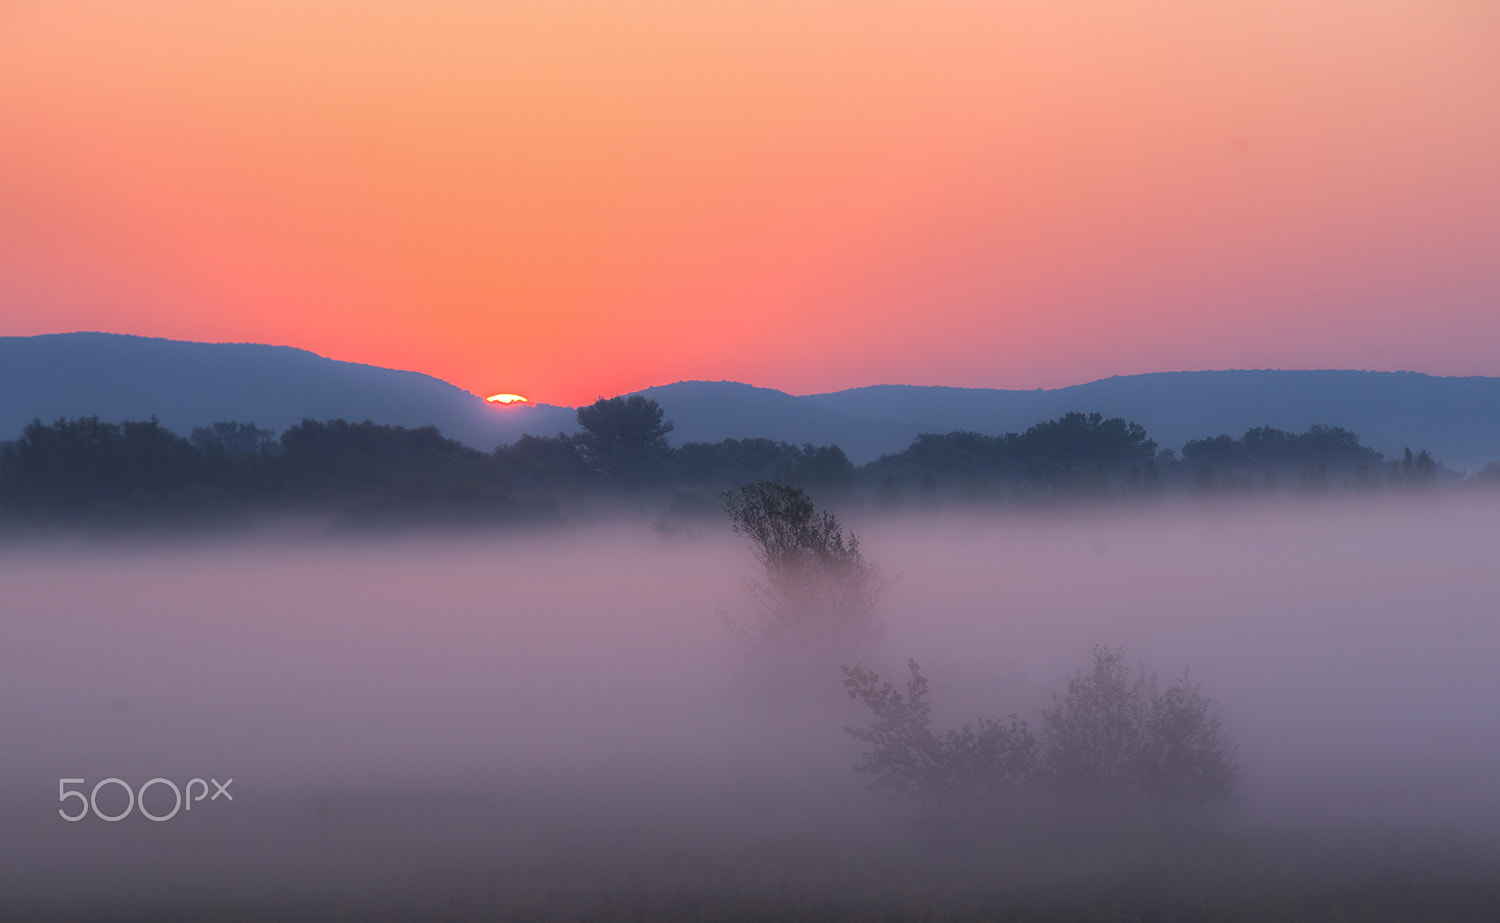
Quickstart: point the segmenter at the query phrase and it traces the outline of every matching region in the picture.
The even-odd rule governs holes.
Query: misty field
[[[753,613],[751,548],[720,517],[664,538],[646,517],[532,531],[344,539],[288,536],[0,544],[0,916],[236,917],[626,919],[668,917],[871,919],[1489,919],[1500,907],[1500,567],[1500,495],[1474,495],[1047,514],[845,517],[887,582],[878,605],[886,636],[875,668],[894,679],[913,657],[930,680],[935,722],[946,727],[1014,713],[1032,722],[1101,643],[1168,679],[1186,669],[1215,702],[1244,772],[1243,798],[1227,821],[1167,838],[1127,826],[1069,832],[1031,821],[981,836],[947,838],[853,772],[863,748],[844,728],[870,718],[829,676],[830,696],[767,706],[734,687],[734,641],[723,620]],[[59,780],[115,777],[137,786],[151,779],[233,778],[233,799],[204,800],[166,822],[59,819]],[[126,807],[119,787],[99,793],[103,814]],[[151,810],[173,805],[159,785]]]

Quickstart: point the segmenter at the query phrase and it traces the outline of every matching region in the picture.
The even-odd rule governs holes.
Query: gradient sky
[[[731,379],[802,393],[884,382],[1032,388],[1148,371],[1239,367],[1411,369],[1439,374],[1500,374],[1500,6],[1487,0],[1176,2],[696,0],[423,0],[133,0],[129,3],[0,0],[0,336],[96,329],[185,339],[290,344],[342,359],[424,371],[481,394],[506,391],[565,405],[683,378]]]

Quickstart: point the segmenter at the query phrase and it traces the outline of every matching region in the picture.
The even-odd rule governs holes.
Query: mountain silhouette
[[[497,407],[464,390],[427,375],[329,359],[301,349],[253,344],[212,344],[104,333],[74,333],[28,337],[0,337],[0,439],[15,438],[29,421],[96,415],[107,421],[140,420],[155,415],[165,427],[186,436],[194,426],[232,420],[280,431],[307,418],[322,420],[338,418],[412,427],[434,425],[451,438],[488,450],[528,432],[551,434],[574,425],[572,409],[543,406]]]
[[[1411,372],[1253,370],[1178,372],[1115,377],[1070,387],[1036,391],[885,385],[803,396],[729,381],[683,381],[637,392],[659,401],[674,424],[673,444],[760,436],[793,443],[838,444],[856,464],[906,448],[918,433],[968,430],[994,435],[1017,431],[1071,411],[1099,412],[1141,423],[1161,447],[1180,448],[1184,441],[1265,426],[1297,432],[1322,422],[1357,432],[1365,443],[1392,456],[1409,447],[1428,449],[1447,466],[1471,472],[1500,457],[1500,378],[1432,376]],[[96,415],[111,422],[155,417],[178,434],[218,421],[234,420],[280,431],[306,418],[377,422],[411,427],[435,424],[444,434],[486,451],[522,436],[577,431],[573,408],[545,405],[499,407],[433,376],[335,360],[286,346],[199,343],[105,333],[74,333],[0,339],[0,440],[16,437],[29,421]]]
[[[1298,433],[1315,424],[1337,425],[1358,433],[1365,444],[1392,456],[1407,448],[1427,448],[1449,467],[1471,471],[1500,458],[1500,377],[1439,377],[1419,373],[1328,370],[1229,370],[1158,373],[1113,377],[1070,387],[1034,391],[883,385],[806,396],[806,400],[826,408],[874,420],[918,425],[928,432],[971,430],[992,435],[1020,430],[1076,409],[1138,421],[1162,447],[1180,448],[1187,440],[1223,434],[1239,437],[1250,427],[1267,426]]]
[[[689,442],[717,442],[727,438],[762,437],[796,444],[839,445],[855,463],[871,460],[885,453],[902,450],[925,428],[914,422],[866,419],[773,389],[732,382],[685,381],[636,392],[658,401],[675,425],[672,437],[674,444]]]

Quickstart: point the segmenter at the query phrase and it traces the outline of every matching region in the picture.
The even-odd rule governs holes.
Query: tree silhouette
[[[274,431],[258,427],[253,424],[230,421],[215,422],[211,426],[193,428],[190,435],[190,443],[200,452],[208,454],[217,452],[232,456],[253,455],[278,449],[277,436]]]
[[[74,420],[60,419],[48,426],[37,419],[26,427],[20,439],[0,445],[0,507],[16,513],[89,513],[107,505],[117,510],[124,507],[149,508],[193,482],[198,476],[195,451],[190,443],[161,426],[156,419],[112,424],[91,416]]]
[[[888,476],[899,486],[944,481],[959,488],[959,493],[974,499],[991,493],[986,484],[1010,485],[1012,496],[1021,501],[1063,501],[1087,497],[1099,499],[1110,495],[1112,480],[1126,481],[1132,468],[1138,473],[1156,457],[1157,445],[1140,425],[1120,418],[1105,418],[1099,413],[1071,412],[1055,420],[1039,422],[1023,432],[994,436],[971,432],[918,435],[906,450],[885,455],[860,470],[863,481],[878,491]],[[1128,493],[1142,489],[1138,484],[1125,486]]]
[[[667,472],[672,450],[667,437],[674,427],[672,422],[664,419],[664,412],[658,402],[640,395],[602,399],[577,409],[576,419],[583,432],[576,438],[585,460],[594,469],[620,485],[637,485],[661,480]]]
[[[881,587],[878,569],[864,559],[856,536],[845,531],[835,515],[817,510],[809,495],[797,488],[762,480],[725,494],[725,506],[736,533],[751,539],[762,572],[750,585],[762,608],[759,619],[750,626],[737,626],[751,670],[793,683],[809,680],[817,688],[825,671],[830,680],[837,675],[836,666],[877,653],[883,631],[874,614]]]
[[[1185,674],[1163,691],[1154,674],[1132,672],[1124,663],[1121,650],[1095,647],[1091,669],[1072,675],[1050,709],[1042,711],[1043,727],[1039,736],[1014,714],[1005,719],[986,718],[939,735],[932,730],[927,681],[915,660],[907,662],[910,678],[903,693],[860,664],[843,669],[847,693],[870,709],[874,720],[865,727],[845,727],[845,731],[868,747],[856,772],[870,776],[870,787],[909,799],[931,812],[969,812],[982,807],[1005,809],[1025,800],[1050,799],[1052,804],[1095,811],[1112,807],[1143,807],[1171,818],[1204,818],[1235,801],[1242,775],[1234,745],[1223,732],[1214,705]]]
[[[1051,709],[1043,711],[1043,769],[1050,783],[1072,796],[1089,795],[1110,799],[1130,798],[1195,810],[1221,806],[1233,802],[1241,776],[1233,745],[1223,733],[1213,704],[1184,673],[1173,685],[1162,691],[1155,674],[1130,671],[1120,650],[1096,646],[1091,668],[1073,675]]]
[[[1300,435],[1265,426],[1248,429],[1240,440],[1224,435],[1191,440],[1183,445],[1182,457],[1200,470],[1208,468],[1225,473],[1226,480],[1232,471],[1243,486],[1244,475],[1259,473],[1268,490],[1279,478],[1296,476],[1301,492],[1318,493],[1328,489],[1331,478],[1352,478],[1356,484],[1370,486],[1371,474],[1382,461],[1381,453],[1360,443],[1358,435],[1341,427],[1314,425]]]
[[[928,683],[915,659],[906,664],[910,675],[904,693],[861,665],[844,668],[845,688],[850,697],[862,701],[871,711],[875,720],[866,727],[844,727],[845,732],[869,747],[855,772],[870,776],[869,787],[912,800],[932,811],[970,808],[975,799],[1007,801],[1026,791],[1034,784],[1037,762],[1036,739],[1026,723],[1013,715],[1004,720],[986,719],[939,735],[931,729],[931,707],[927,700]]]

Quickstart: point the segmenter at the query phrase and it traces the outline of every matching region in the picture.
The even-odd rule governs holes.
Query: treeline
[[[912,491],[917,502],[933,503],[946,493],[971,502],[1027,502],[1105,497],[1114,492],[1139,495],[1159,494],[1165,487],[1167,475],[1162,466],[1167,460],[1141,426],[1119,418],[1103,419],[1101,414],[1069,413],[1058,419],[1039,423],[1021,433],[992,436],[971,432],[919,435],[904,452],[888,454],[864,467],[863,480],[873,488],[876,502],[885,507],[900,506]]]
[[[860,470],[878,505],[898,506],[911,501],[932,502],[952,494],[973,502],[1064,502],[1077,498],[1150,497],[1172,490],[1196,494],[1289,492],[1315,494],[1337,489],[1372,490],[1421,487],[1460,477],[1442,466],[1425,450],[1392,459],[1360,443],[1358,435],[1340,427],[1316,425],[1299,435],[1267,427],[1252,428],[1239,438],[1224,435],[1186,442],[1180,456],[1171,448],[1159,448],[1142,427],[1119,418],[1105,419],[1099,414],[1069,413],[1058,419],[1037,424],[1024,432],[993,437],[971,432],[920,435],[904,452],[887,455]],[[1500,479],[1500,468],[1491,465],[1484,473]]]
[[[152,421],[108,423],[93,417],[27,425],[18,439],[0,444],[0,514],[15,521],[216,519],[257,512],[325,512],[350,525],[387,522],[491,522],[556,518],[587,498],[673,494],[676,509],[718,505],[711,499],[727,487],[767,480],[874,506],[1056,503],[1112,497],[1149,497],[1176,490],[1196,492],[1361,489],[1432,484],[1448,473],[1425,451],[1388,460],[1344,429],[1318,426],[1298,435],[1260,427],[1237,439],[1221,436],[1188,442],[1180,456],[1155,444],[1139,424],[1074,412],[1001,437],[964,432],[921,435],[905,450],[856,467],[838,446],[797,445],[760,438],[671,446],[671,425],[656,402],[636,396],[603,400],[578,410],[578,435],[528,436],[487,454],[445,437],[434,427],[408,428],[363,422],[305,420],[279,434],[246,423],[226,422],[195,429],[185,438]]]
[[[0,512],[9,517],[36,520],[219,519],[261,510],[293,510],[335,513],[349,523],[367,519],[415,518],[493,520],[550,512],[544,501],[511,493],[495,457],[443,437],[434,426],[412,429],[374,424],[306,420],[279,435],[244,423],[218,423],[182,437],[153,421],[112,424],[90,417],[27,425],[20,439],[0,445]]]

